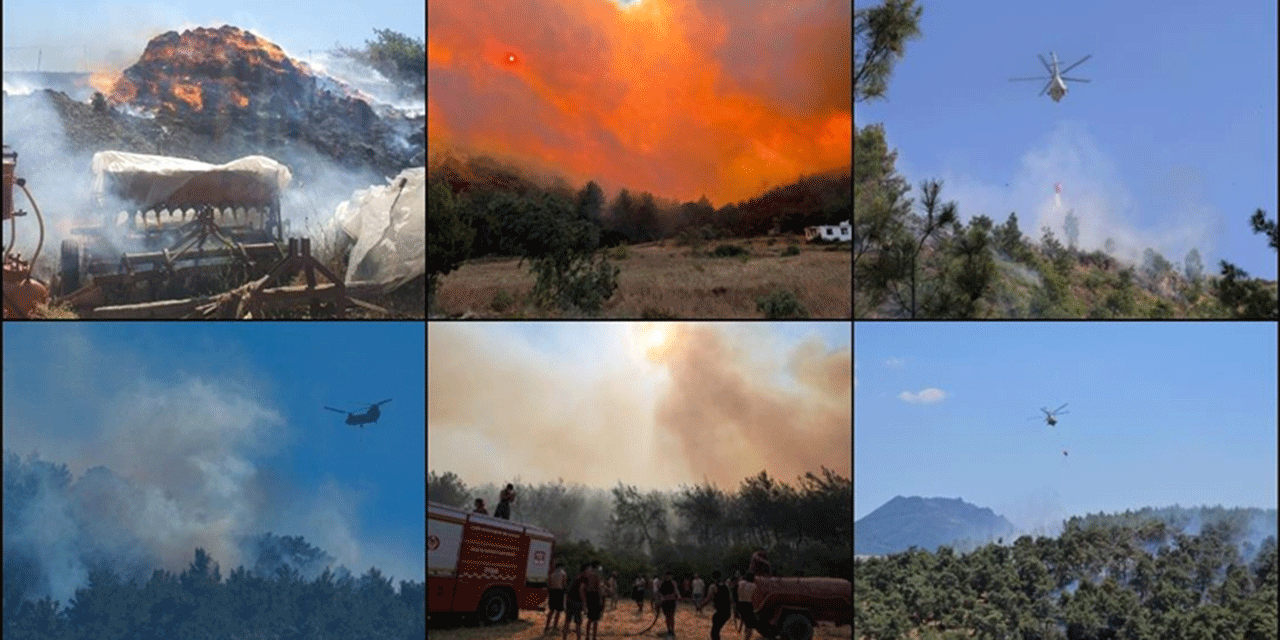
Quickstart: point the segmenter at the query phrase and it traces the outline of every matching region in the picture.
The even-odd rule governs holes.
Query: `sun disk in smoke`
[[[633,326],[633,342],[649,362],[663,362],[673,345],[676,334],[676,329],[673,325],[666,323],[644,323]]]

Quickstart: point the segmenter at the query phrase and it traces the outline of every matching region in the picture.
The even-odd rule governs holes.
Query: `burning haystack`
[[[424,121],[383,110],[381,116],[364,98],[328,78],[319,78],[307,65],[288,56],[278,45],[238,27],[226,26],[166,32],[150,40],[139,60],[116,77],[99,74],[93,83],[112,106],[165,116],[198,132],[220,136],[237,133],[274,141],[303,140],[335,159],[350,165],[372,165],[386,174],[422,164],[425,156]]]

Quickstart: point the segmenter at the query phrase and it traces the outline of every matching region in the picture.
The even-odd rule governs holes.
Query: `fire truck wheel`
[[[781,623],[779,636],[781,640],[812,640],[814,633],[813,622],[806,616],[799,613],[790,613],[785,616]]]
[[[481,623],[485,625],[499,624],[515,617],[515,611],[514,606],[508,593],[498,589],[488,590],[482,597],[478,610],[478,616]]]

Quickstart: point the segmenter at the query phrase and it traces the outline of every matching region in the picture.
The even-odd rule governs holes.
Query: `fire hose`
[[[22,189],[31,203],[37,218],[40,233],[37,247],[29,263],[34,268],[37,259],[41,250],[44,238],[44,230],[43,219],[38,206],[36,202],[25,185],[25,179],[17,179],[15,183]],[[10,218],[11,225],[10,240],[9,244],[6,248],[6,255],[10,254],[16,241],[16,215]],[[28,270],[27,279],[31,279],[30,270]]]

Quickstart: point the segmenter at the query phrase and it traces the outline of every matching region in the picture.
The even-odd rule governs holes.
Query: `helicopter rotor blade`
[[[1037,56],[1044,66],[1049,73],[1054,73],[1053,69],[1048,62],[1041,54],[1037,53]]]
[[[1090,82],[1090,80],[1088,79],[1080,79],[1074,78],[1065,77],[1061,78],[1065,81],[1084,82]]]
[[[374,404],[373,406],[379,406],[381,405],[392,401],[392,399],[388,399],[384,400]]]
[[[1040,80],[1053,79],[1046,75],[1045,77],[1036,77],[1014,78],[1010,78],[1009,81],[1029,81]]]
[[[344,414],[349,414],[349,412],[337,409],[331,407],[325,406],[324,409]]]
[[[1092,54],[1089,54],[1077,62],[1065,68],[1060,70],[1059,74],[1063,74],[1069,71],[1073,68],[1081,64],[1090,58],[1091,58]]]
[[[1067,406],[1068,406],[1069,403],[1064,403],[1064,404],[1054,411],[1053,413],[1057,413]]]

